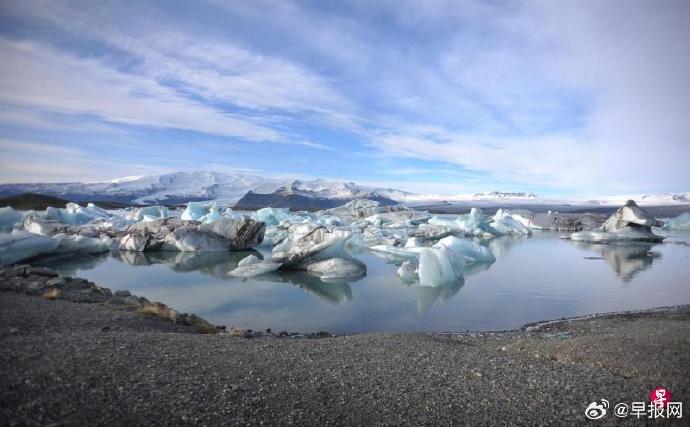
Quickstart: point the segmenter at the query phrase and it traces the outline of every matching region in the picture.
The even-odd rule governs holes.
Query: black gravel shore
[[[193,327],[104,303],[81,303],[43,298],[12,291],[0,291],[0,425],[117,425],[336,424],[359,425],[386,424],[580,424],[588,421],[583,412],[590,402],[604,398],[612,402],[648,401],[650,391],[661,384],[673,392],[673,401],[683,401],[686,410],[690,393],[690,306],[683,306],[630,314],[616,314],[577,320],[550,322],[515,331],[496,333],[404,334],[367,334],[320,339],[239,338],[226,333],[202,335]],[[641,423],[635,418],[617,419],[610,413],[603,421]]]

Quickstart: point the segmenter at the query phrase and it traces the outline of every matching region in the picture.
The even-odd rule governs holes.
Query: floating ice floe
[[[664,221],[664,228],[671,230],[690,230],[690,212],[684,212],[676,217],[668,219]]]
[[[199,221],[205,224],[209,224],[220,219],[221,217],[239,220],[243,219],[244,215],[235,212],[228,208],[220,209],[216,202],[189,202],[180,217],[183,220]]]
[[[8,232],[12,230],[14,226],[21,223],[23,219],[24,213],[17,211],[10,207],[2,207],[0,210],[0,232]]]
[[[6,265],[11,264],[40,255],[53,252],[58,248],[59,242],[49,237],[18,230],[14,230],[10,233],[0,233],[0,265]]]
[[[663,224],[641,208],[632,200],[628,200],[624,206],[620,208],[610,217],[606,221],[599,230],[577,232],[570,235],[570,240],[589,242],[602,242],[600,243],[623,241],[636,241],[661,242],[663,237],[656,235],[652,232],[652,227],[661,227]]]
[[[315,275],[323,279],[341,279],[356,278],[364,276],[366,273],[366,265],[357,259],[331,258],[326,260],[313,262],[307,266],[307,270],[310,274]]]
[[[257,276],[277,271],[281,267],[282,263],[276,263],[268,261],[263,261],[239,266],[235,269],[229,272],[228,275],[235,277],[240,277],[244,278]]]

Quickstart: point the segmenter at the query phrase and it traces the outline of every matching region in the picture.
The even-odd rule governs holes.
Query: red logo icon
[[[656,407],[666,407],[671,400],[672,396],[671,391],[662,387],[656,387],[650,394],[650,399],[652,404]]]

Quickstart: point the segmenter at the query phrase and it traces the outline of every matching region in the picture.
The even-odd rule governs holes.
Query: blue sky
[[[626,193],[688,191],[690,148],[690,2],[682,1],[357,1],[178,1],[140,2],[4,1],[0,10],[0,182],[48,182],[104,180],[124,176],[194,169],[206,169],[288,177],[320,177],[389,186],[416,192],[454,194],[488,190],[529,191],[552,196],[591,196]]]

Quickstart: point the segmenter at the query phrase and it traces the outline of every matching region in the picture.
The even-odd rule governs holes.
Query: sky
[[[690,2],[684,0],[480,1],[453,0],[252,1],[80,1],[2,0],[0,12],[0,182],[84,182],[185,170],[214,170],[280,177],[335,179],[391,187],[419,193],[460,194],[481,191],[526,191],[548,196],[593,196],[690,191]]]

